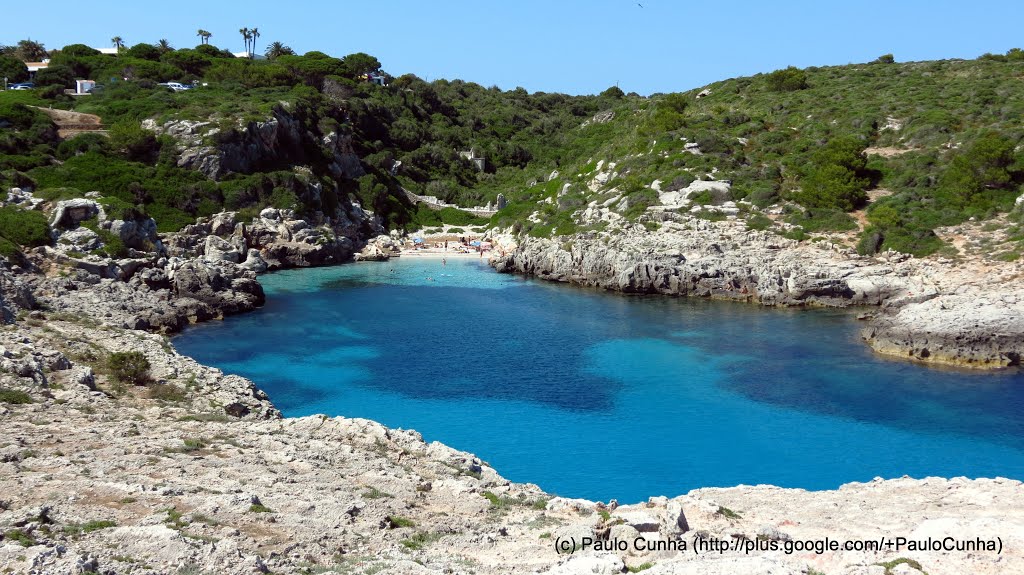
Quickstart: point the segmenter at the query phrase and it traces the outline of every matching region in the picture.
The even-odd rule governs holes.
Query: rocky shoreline
[[[978,369],[994,369],[1019,366],[1024,355],[1024,269],[1019,262],[988,263],[931,258],[919,259],[893,252],[869,258],[827,242],[796,242],[765,231],[749,230],[743,220],[711,221],[667,211],[655,214],[658,229],[653,231],[642,225],[627,225],[613,232],[591,232],[553,239],[504,235],[497,239],[501,255],[491,260],[495,270],[625,293],[704,297],[755,303],[767,306],[867,307],[862,338],[880,354],[926,363]]]
[[[889,574],[1024,573],[1024,483],[1006,479],[901,479],[849,485],[822,493],[765,486],[697,490],[672,498],[658,496],[634,505],[557,498],[534,485],[510,483],[477,457],[367,420],[324,417],[284,418],[254,382],[200,364],[175,352],[165,336],[193,323],[251,310],[263,302],[257,271],[387,257],[395,248],[387,236],[364,242],[357,213],[347,225],[314,225],[286,211],[266,210],[250,223],[222,213],[171,236],[156,237],[154,226],[99,219],[129,244],[129,258],[82,257],[63,236],[81,227],[57,221],[58,247],[36,249],[16,266],[0,265],[0,386],[7,395],[0,407],[0,572],[35,573],[191,574],[196,573],[621,573],[629,569],[655,573]],[[716,272],[713,260],[735,250],[692,240],[695,252],[664,253],[655,234],[603,250],[578,238],[572,246],[528,239],[495,264],[498,269],[634,293],[696,294],[780,305],[842,305],[850,288],[867,305],[930,303],[941,285],[919,274],[898,275],[886,270],[907,262],[849,261],[841,283],[824,276],[818,247],[782,246],[798,270],[766,282]],[[786,552],[787,541],[876,539],[883,536],[936,540],[1000,540],[1002,552],[895,550]],[[145,386],[118,383],[106,361],[113,352],[140,352],[151,365]],[[774,542],[777,550],[708,550],[738,542]],[[560,541],[602,541],[570,554],[555,552]],[[778,238],[753,233],[747,241],[771,251]],[[690,276],[667,271],[710,257]]]
[[[0,387],[29,391],[32,404],[0,404],[4,432],[0,445],[0,571],[37,574],[350,573],[422,574],[623,573],[628,568],[654,573],[882,575],[1024,573],[1024,483],[1006,479],[901,479],[848,484],[834,491],[815,492],[764,486],[696,490],[676,498],[658,497],[634,505],[555,498],[534,485],[510,483],[477,457],[423,439],[413,431],[392,430],[367,420],[324,417],[283,418],[252,382],[199,364],[173,351],[163,336],[105,325],[89,317],[38,311],[0,330]],[[998,542],[1002,552],[980,550],[785,551],[796,541],[823,541],[826,537],[842,542],[902,537],[917,541]],[[152,383],[120,389],[98,359],[113,350],[142,352],[151,362]],[[570,554],[555,552],[558,541],[602,541]],[[739,543],[763,546],[749,552],[713,547]]]

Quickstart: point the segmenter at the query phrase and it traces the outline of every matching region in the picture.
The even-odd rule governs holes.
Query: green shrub
[[[37,211],[23,210],[14,206],[0,207],[0,235],[17,245],[25,247],[35,247],[49,244],[51,240],[48,223],[45,215]]]
[[[444,537],[445,533],[439,533],[417,532],[412,536],[401,541],[401,544],[409,550],[420,550],[432,543]]]
[[[753,213],[746,219],[747,229],[750,230],[765,230],[772,227],[774,223],[770,218],[759,213]]]
[[[790,65],[789,67],[772,72],[767,75],[767,83],[770,90],[777,92],[786,92],[806,89],[808,86],[806,72]]]
[[[8,83],[20,83],[28,80],[29,74],[27,66],[19,59],[11,55],[4,54],[0,54],[0,77],[7,78]]]
[[[743,518],[741,514],[723,506],[718,507],[717,514],[729,519],[738,519]]]
[[[36,541],[31,535],[20,529],[14,529],[6,531],[3,535],[4,540],[14,541],[24,547],[30,547],[36,545]]]
[[[977,139],[972,145],[962,152],[955,155],[943,175],[941,185],[942,189],[952,196],[953,201],[965,206],[978,202],[980,196],[987,190],[1015,190],[1024,173],[1024,156],[1020,156],[1015,152],[1016,142],[1004,135],[994,132],[988,132]]]
[[[830,140],[826,145],[811,155],[810,164],[801,180],[801,190],[793,195],[797,202],[806,207],[835,209],[849,211],[864,204],[867,199],[865,190],[871,183],[864,153],[865,145],[855,138],[847,136]]]
[[[411,520],[400,516],[395,516],[389,515],[384,519],[389,529],[408,528],[414,527],[415,523]]]
[[[176,385],[168,384],[150,386],[147,390],[147,398],[174,403],[179,403],[185,401],[187,397],[184,389]]]
[[[109,151],[111,147],[111,142],[109,138],[101,134],[93,133],[84,133],[61,142],[56,149],[56,155],[60,160],[65,160],[76,155],[92,152],[103,154]]]
[[[19,257],[21,253],[18,245],[8,240],[2,236],[0,236],[0,256],[8,258],[14,258]]]
[[[33,402],[31,396],[23,391],[0,388],[0,403],[15,404],[28,404]]]
[[[115,527],[118,525],[115,521],[107,520],[97,520],[81,524],[69,524],[64,526],[64,532],[70,536],[78,536],[100,530]]]
[[[146,162],[154,160],[159,152],[160,146],[158,139],[154,133],[141,127],[137,121],[128,120],[115,123],[109,129],[110,148],[124,155],[128,160]]]
[[[77,188],[67,187],[58,187],[54,188],[37,189],[33,194],[35,197],[43,199],[50,202],[83,197],[83,192]]]
[[[74,76],[72,71],[68,66],[59,64],[52,64],[47,67],[36,72],[34,80],[36,85],[40,87],[56,86],[62,89],[74,87]]]
[[[836,209],[820,209],[814,208],[793,214],[787,218],[788,223],[800,226],[807,233],[830,231],[844,231],[856,229],[857,225],[855,220],[848,214]]]
[[[656,205],[659,200],[658,193],[650,189],[645,188],[641,190],[628,195],[628,207],[621,213],[624,217],[631,220],[635,220],[646,211],[649,206]]]
[[[144,385],[150,382],[150,376],[149,372],[151,364],[142,352],[133,351],[131,352],[115,352],[110,355],[107,362],[108,367],[111,371],[114,378],[121,383],[126,383],[136,385]]]
[[[252,504],[249,508],[248,512],[255,513],[274,513],[271,509],[261,504]]]

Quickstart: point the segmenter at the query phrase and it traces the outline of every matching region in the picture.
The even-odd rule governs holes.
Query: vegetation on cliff
[[[711,208],[731,199],[753,228],[771,229],[801,240],[810,233],[856,229],[865,253],[889,248],[923,255],[943,248],[933,229],[1010,210],[1024,180],[1022,137],[1024,53],[1019,50],[972,60],[896,63],[890,54],[868,64],[785,70],[719,82],[684,93],[642,97],[612,88],[595,97],[491,89],[469,82],[386,76],[376,58],[360,53],[337,58],[322,53],[288,54],[283,45],[267,60],[239,59],[205,42],[191,50],[139,43],[111,57],[79,44],[54,52],[46,75],[37,75],[37,90],[0,93],[0,185],[30,186],[55,199],[94,190],[155,217],[165,232],[225,208],[253,215],[264,206],[292,207],[305,215],[330,214],[337,205],[353,201],[377,213],[388,227],[411,229],[441,223],[463,225],[471,221],[455,211],[433,212],[413,205],[402,189],[467,206],[494,202],[500,193],[511,201],[490,223],[538,236],[566,235],[602,226],[579,216],[589,204],[621,198],[610,207],[629,220],[643,220],[649,206],[660,204],[659,191],[683,190],[699,179],[729,182],[729,197],[717,197],[705,190],[690,196],[702,217],[726,217]],[[142,128],[140,122],[205,121],[217,125],[201,142],[213,149],[242,141],[242,134],[277,114],[298,123],[302,136],[295,156],[214,177],[180,166],[181,142]],[[92,132],[61,140],[49,118],[29,106],[68,108],[99,115],[109,129],[109,140]],[[347,138],[360,159],[362,176],[342,179],[330,170],[332,138]],[[99,79],[95,95],[75,99],[62,93],[74,78]],[[156,82],[200,82],[196,89],[175,93]],[[4,67],[17,68],[15,48],[3,56]],[[616,164],[596,186],[593,180],[610,161]],[[872,188],[892,192],[869,203]],[[867,208],[859,226],[848,212]],[[783,215],[767,217],[763,211],[772,205]]]

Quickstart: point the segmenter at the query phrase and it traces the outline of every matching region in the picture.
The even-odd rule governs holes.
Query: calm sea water
[[[634,503],[653,495],[678,495],[697,487],[763,483],[812,489],[833,489],[846,482],[903,476],[1024,477],[1024,373],[980,374],[936,370],[877,358],[857,338],[857,322],[842,312],[770,310],[751,305],[655,297],[626,297],[497,274],[478,261],[407,260],[281,272],[261,278],[268,292],[267,306],[253,313],[193,328],[173,340],[176,348],[200,361],[253,379],[287,416],[323,414],[370,418],[392,427],[416,429],[426,437],[478,455],[511,480],[538,483],[544,490],[566,496]]]

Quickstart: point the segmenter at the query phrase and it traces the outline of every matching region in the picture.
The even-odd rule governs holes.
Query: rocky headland
[[[639,223],[629,223],[595,204],[583,215],[584,221],[613,222],[607,229],[548,239],[508,234],[496,238],[500,255],[491,261],[496,270],[632,294],[708,297],[776,306],[869,307],[859,317],[867,322],[861,335],[878,353],[923,362],[969,368],[1002,368],[1020,365],[1024,350],[1024,266],[1019,262],[994,262],[977,259],[915,258],[894,251],[868,257],[829,241],[798,242],[767,231],[750,230],[743,219],[713,221],[670,210],[652,211]]]

